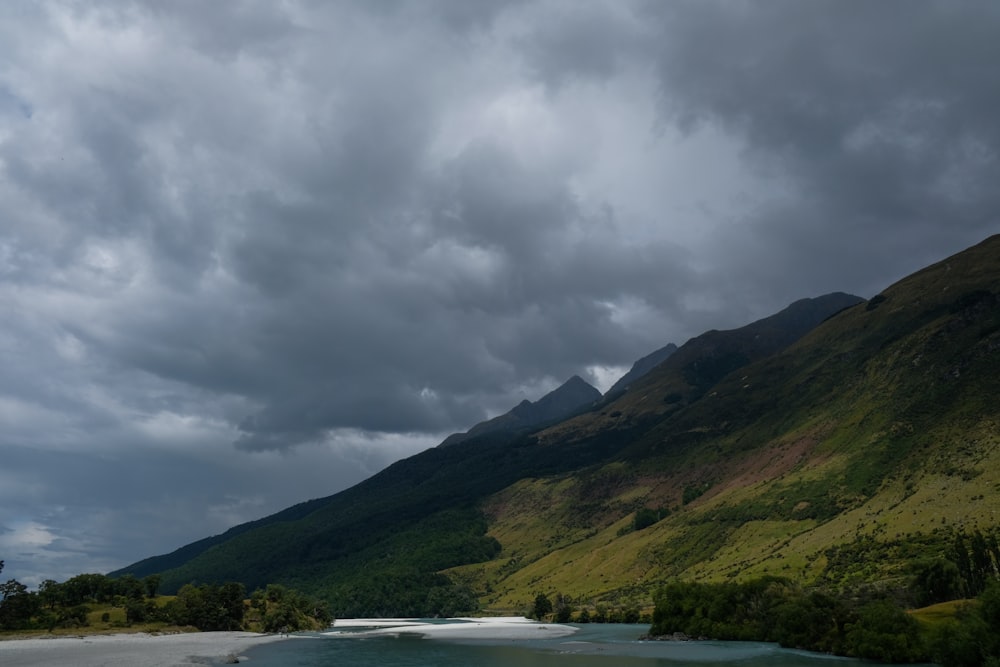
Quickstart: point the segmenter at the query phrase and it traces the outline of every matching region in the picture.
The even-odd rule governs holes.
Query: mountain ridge
[[[629,371],[615,382],[604,394],[604,401],[612,400],[629,389],[631,384],[654,369],[658,365],[664,361],[678,349],[677,345],[673,343],[668,344],[648,354],[634,362]]]
[[[636,423],[676,410],[701,397],[712,384],[737,368],[775,353],[793,343],[823,321],[845,309],[864,302],[863,298],[841,292],[835,292],[819,297],[799,299],[778,312],[738,328],[727,330],[709,330],[687,341],[660,363],[633,382],[630,391],[622,393],[613,400],[616,425],[631,429]],[[589,431],[594,423],[604,423],[601,412],[582,415],[547,429],[539,437],[544,441],[566,437],[579,437]],[[660,402],[646,402],[645,397],[651,391],[663,396]]]
[[[439,446],[444,447],[451,446],[475,437],[502,431],[510,432],[527,429],[563,419],[591,405],[601,398],[601,393],[595,388],[578,376],[574,375],[557,388],[534,402],[526,399],[506,413],[477,424],[464,433],[456,433],[447,437]]]
[[[492,432],[400,461],[351,489],[268,518],[210,545],[186,562],[146,559],[146,568],[162,564],[165,590],[188,581],[238,577],[252,585],[272,580],[311,590],[330,599],[337,614],[445,613],[480,604],[494,609],[523,610],[538,591],[564,593],[585,604],[647,601],[657,585],[673,578],[716,581],[769,574],[831,585],[903,586],[907,553],[942,558],[951,532],[974,526],[994,531],[1000,511],[1000,410],[993,399],[1000,394],[1000,236],[996,236],[894,283],[868,302],[846,294],[825,302],[826,315],[812,311],[812,301],[730,332],[708,332],[690,340],[614,401],[600,401],[577,416],[534,432]],[[798,337],[769,330],[776,321],[785,321]],[[651,525],[637,520],[647,509],[657,518]],[[875,560],[857,555],[863,549],[879,553]],[[142,573],[134,565],[119,572]]]

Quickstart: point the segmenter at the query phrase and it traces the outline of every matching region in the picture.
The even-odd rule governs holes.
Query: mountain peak
[[[535,402],[524,400],[507,413],[476,425],[466,432],[453,434],[444,440],[440,446],[450,446],[477,436],[503,431],[510,432],[547,424],[567,418],[589,406],[602,397],[599,391],[576,374],[564,383]]]
[[[530,420],[533,423],[539,423],[561,418],[567,416],[571,413],[588,406],[601,398],[600,392],[577,375],[574,375],[562,385],[532,404]]]
[[[635,361],[630,370],[617,381],[612,386],[605,394],[606,399],[625,392],[636,381],[664,361],[679,348],[675,343],[669,343],[663,347]]]

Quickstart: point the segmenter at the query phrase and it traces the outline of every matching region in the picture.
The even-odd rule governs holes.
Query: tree
[[[132,574],[127,574],[114,581],[113,588],[116,594],[129,600],[142,601],[145,596],[146,590],[146,586]]]
[[[64,604],[72,606],[92,602],[99,603],[111,601],[116,592],[116,582],[102,574],[81,574],[73,577],[61,585],[65,596]]]
[[[536,596],[532,612],[533,617],[542,621],[545,616],[553,611],[553,607],[552,603],[544,593],[541,593]]]
[[[237,630],[242,627],[245,613],[244,599],[246,595],[246,588],[242,583],[234,582],[228,582],[219,587],[217,595],[217,602],[224,611],[223,622],[226,630]]]
[[[949,560],[937,559],[933,561],[927,561],[917,564],[913,584],[913,589],[921,606],[957,599],[961,597],[962,585],[962,578],[958,566]]]
[[[964,584],[964,594],[969,597],[975,596],[978,592],[975,588],[974,575],[972,565],[962,532],[955,533],[955,539],[952,549],[953,561],[957,567]]]
[[[64,604],[64,600],[65,596],[61,585],[51,579],[47,579],[40,584],[38,591],[39,601],[41,605],[52,611],[58,606]]]
[[[156,597],[161,581],[161,575],[157,574],[152,574],[141,580],[147,597],[152,598]]]
[[[40,610],[37,595],[29,592],[26,586],[11,578],[4,584],[0,585],[0,628],[7,629],[23,629],[29,627],[32,617]]]
[[[145,604],[137,600],[129,600],[126,604],[125,608],[126,616],[126,622],[129,626],[135,623],[142,623],[146,621],[147,617],[147,609]]]
[[[639,607],[635,603],[631,603],[622,608],[622,621],[627,624],[636,624],[640,622],[641,614]]]
[[[977,529],[970,538],[970,558],[973,571],[976,588],[975,592],[978,596],[985,588],[987,581],[995,577],[996,573],[987,541],[982,532]]]
[[[262,613],[267,610],[267,601],[265,597],[264,591],[260,589],[256,589],[251,595],[250,600],[250,604],[251,608]]]
[[[567,623],[571,620],[573,609],[571,597],[557,592],[554,608],[555,614],[555,621],[558,623]]]

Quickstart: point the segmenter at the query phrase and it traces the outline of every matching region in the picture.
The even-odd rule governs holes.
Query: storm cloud
[[[1000,95],[993,63],[1000,61],[1000,8],[973,2],[469,2],[66,2],[10,3],[0,8],[0,333],[0,554],[11,574],[29,582],[118,567],[307,499],[327,495],[578,374],[606,388],[632,361],[665,344],[768,315],[795,299],[840,290],[869,297],[898,278],[1000,230]]]

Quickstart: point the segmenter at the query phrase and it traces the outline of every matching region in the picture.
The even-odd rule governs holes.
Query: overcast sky
[[[603,390],[639,356],[714,328],[733,328],[776,311],[796,299],[840,290],[868,297],[911,272],[1000,231],[1000,3],[943,1],[473,1],[41,2],[0,2],[0,558],[8,563],[3,575],[30,583],[120,567],[310,498],[332,494],[407,456],[579,374]]]

